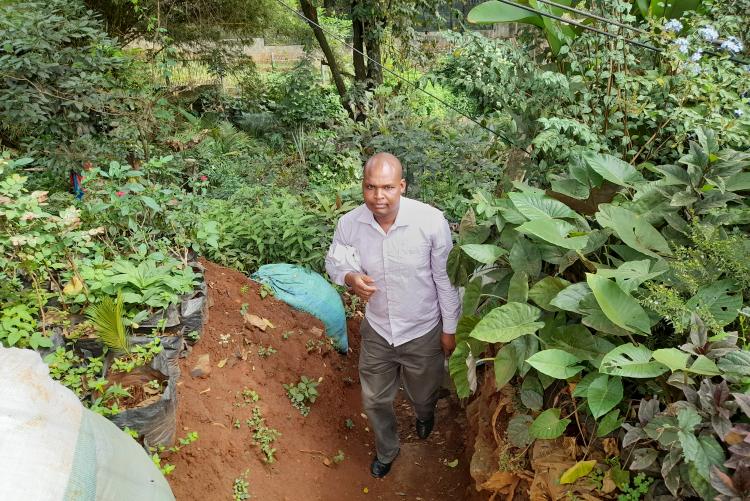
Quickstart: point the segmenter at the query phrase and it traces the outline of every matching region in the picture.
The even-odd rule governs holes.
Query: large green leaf
[[[566,379],[572,377],[583,369],[583,366],[575,364],[581,361],[578,357],[560,349],[548,349],[536,353],[526,361],[539,372],[557,379]]]
[[[449,253],[446,265],[446,270],[451,283],[455,286],[460,286],[464,285],[468,282],[469,272],[470,272],[469,268],[473,269],[474,267],[470,260],[461,249],[461,246],[455,246]]]
[[[631,343],[626,343],[618,346],[607,354],[603,359],[599,369],[600,372],[606,374],[634,378],[654,378],[670,370],[666,365],[652,360],[652,352],[646,347],[642,345],[635,346]]]
[[[623,386],[620,377],[610,377],[605,374],[601,374],[589,384],[587,392],[587,402],[594,418],[597,419],[611,410],[622,401],[623,395]]]
[[[543,29],[544,25],[541,16],[529,12],[529,11],[493,0],[479,4],[471,9],[467,16],[467,20],[471,23],[478,24],[487,24],[517,22],[534,25]]]
[[[533,336],[521,336],[521,337],[514,339],[510,344],[514,347],[516,355],[516,365],[518,368],[518,374],[523,377],[532,369],[530,365],[525,360],[531,356],[539,350],[539,341],[537,337]]]
[[[724,326],[732,322],[739,315],[739,310],[742,306],[742,296],[735,282],[731,280],[721,280],[700,288],[694,297],[689,300],[686,304],[686,308],[691,311],[695,311],[699,306],[708,309],[708,310],[720,326]]]
[[[524,448],[531,444],[533,440],[529,434],[529,429],[530,425],[533,421],[532,417],[526,414],[515,415],[508,423],[507,432],[507,437],[509,442],[516,447],[520,448]]]
[[[519,232],[530,235],[563,248],[574,250],[583,249],[587,243],[587,237],[582,235],[578,236],[569,237],[569,234],[577,231],[575,227],[569,223],[562,220],[549,218],[547,219],[539,219],[528,221],[515,229]]]
[[[464,315],[473,315],[478,307],[481,298],[482,286],[482,277],[478,276],[471,280],[466,286],[464,290],[463,303],[462,311]]]
[[[708,376],[713,376],[720,375],[721,373],[715,362],[703,355],[699,355],[693,363],[685,370],[688,372]]]
[[[586,162],[591,168],[605,179],[619,186],[632,187],[644,181],[643,176],[631,165],[618,158],[611,155],[586,152],[583,156]]]
[[[650,334],[650,322],[649,317],[637,301],[631,296],[623,291],[615,282],[600,276],[592,274],[587,274],[587,282],[604,314],[616,325],[631,332]]]
[[[599,365],[603,356],[615,347],[612,343],[601,337],[592,335],[586,327],[580,324],[570,324],[559,327],[540,331],[540,336],[547,348],[557,348],[566,351],[582,360],[591,361],[595,366]]]
[[[507,298],[508,302],[516,302],[523,303],[527,302],[529,293],[528,280],[528,275],[524,272],[517,272],[512,275],[509,284]]]
[[[529,433],[533,438],[542,439],[555,439],[562,435],[571,421],[570,419],[560,419],[560,408],[552,408],[543,412],[534,420],[529,429]]]
[[[733,192],[736,191],[746,191],[750,190],[750,172],[740,172],[726,180],[725,185],[725,190]]]
[[[729,353],[718,360],[718,368],[724,373],[726,377],[730,375],[735,378],[739,379],[743,377],[750,376],[750,352],[742,350]]]
[[[508,303],[490,311],[487,315],[482,318],[470,334],[472,338],[492,343],[501,342],[506,343],[521,336],[532,334],[544,326],[544,322],[537,321],[540,315],[541,311],[537,308],[527,304],[517,303]]]
[[[502,347],[498,352],[494,360],[494,371],[496,386],[498,390],[505,386],[512,378],[515,374],[517,369],[515,347],[509,344]]]
[[[690,355],[687,353],[676,348],[664,348],[654,351],[652,355],[655,360],[665,365],[673,372],[686,369]]]
[[[525,377],[522,383],[521,388],[520,396],[522,404],[531,410],[541,410],[544,404],[543,395],[544,389],[538,377],[535,374]]]
[[[538,247],[535,243],[524,237],[521,236],[516,239],[511,248],[508,258],[511,267],[514,272],[525,272],[528,276],[533,278],[539,275],[541,270],[542,262],[540,251]]]
[[[656,277],[666,272],[669,268],[664,261],[638,260],[640,261],[628,261],[621,264],[617,269],[607,269],[601,268],[597,270],[596,274],[608,278],[614,278],[617,283],[626,293],[630,293],[636,289],[643,283]]]
[[[524,193],[518,192],[512,192],[507,195],[510,198],[517,210],[530,220],[544,218],[577,218],[578,214],[561,202],[547,196],[528,192]]]
[[[551,311],[556,311],[559,309],[549,303],[571,283],[559,277],[546,277],[535,283],[528,292],[528,297],[544,310]]]
[[[498,246],[490,244],[464,244],[460,248],[470,257],[481,263],[489,265],[494,263],[502,255],[506,254],[506,250]]]
[[[456,332],[456,347],[449,360],[449,372],[456,388],[459,398],[467,398],[471,393],[468,378],[468,367],[466,362],[470,354],[477,355],[483,352],[486,347],[486,343],[477,340],[469,337],[470,333],[479,321],[479,318],[471,316],[463,315],[459,320]]]
[[[468,398],[471,394],[471,390],[469,382],[468,369],[466,362],[467,358],[471,355],[471,348],[469,342],[458,342],[449,360],[449,373],[456,388],[457,394],[459,398]]]
[[[550,305],[566,311],[582,314],[583,312],[580,308],[581,301],[587,296],[591,294],[591,290],[587,283],[583,282],[578,282],[567,287],[558,293],[558,295],[550,301]]]
[[[704,480],[708,481],[710,472],[711,466],[721,467],[725,460],[724,450],[714,436],[705,436],[696,437],[691,433],[680,431],[678,434],[683,450],[685,461],[694,465],[698,473]]]
[[[663,236],[642,216],[622,207],[606,204],[601,204],[595,216],[601,227],[611,228],[624,243],[633,249],[652,257],[660,257],[659,253],[665,255],[672,255],[669,245]]]
[[[601,420],[597,428],[597,437],[603,437],[607,435],[620,428],[620,427],[624,421],[624,417],[622,418],[619,417],[620,409],[614,409],[605,415]]]

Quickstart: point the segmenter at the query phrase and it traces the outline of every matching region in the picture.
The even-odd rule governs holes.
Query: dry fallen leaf
[[[245,322],[249,323],[253,326],[256,327],[265,332],[268,327],[274,328],[274,325],[270,321],[266,319],[250,313],[245,313],[243,316]]]
[[[226,365],[227,361],[227,358],[223,358],[225,359],[220,360],[217,365],[218,368],[222,368]]]
[[[611,469],[606,472],[606,473],[603,479],[601,492],[604,494],[608,494],[613,492],[617,488],[616,484],[612,478],[611,474],[613,473]]]
[[[160,393],[159,395],[154,395],[150,397],[145,399],[137,404],[134,408],[142,408],[155,403],[159,401],[161,397]]]
[[[83,285],[82,281],[78,277],[74,275],[71,279],[63,288],[63,293],[68,296],[72,296],[76,295],[82,291]]]
[[[617,457],[621,454],[617,443],[617,439],[609,437],[602,440],[602,446],[605,452],[607,458],[613,457]]]
[[[328,467],[330,467],[332,463],[332,462],[328,457],[324,457],[323,460],[323,464]]]

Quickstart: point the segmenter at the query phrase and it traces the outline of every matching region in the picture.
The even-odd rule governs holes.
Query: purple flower
[[[676,33],[680,32],[683,28],[683,26],[681,22],[675,19],[673,19],[664,24],[664,30],[667,31]]]
[[[700,49],[699,49],[691,55],[690,60],[693,62],[697,62],[701,59],[703,51]]]
[[[740,40],[733,36],[729,36],[725,41],[721,43],[720,47],[723,49],[735,54],[743,51],[744,47]]]
[[[687,54],[689,50],[689,41],[685,38],[679,38],[674,40],[674,43],[677,47],[680,52],[684,54]]]
[[[715,28],[710,25],[706,26],[698,30],[699,35],[705,40],[709,42],[714,42],[718,39],[719,35]]]

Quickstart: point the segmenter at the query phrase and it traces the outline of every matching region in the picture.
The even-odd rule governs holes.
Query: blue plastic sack
[[[342,353],[348,353],[348,341],[345,310],[340,296],[336,290],[323,276],[310,270],[292,264],[269,264],[260,267],[251,278],[271,288],[276,298],[285,302],[295,308],[309,313],[322,321],[325,327],[326,333],[334,342],[336,349]]]

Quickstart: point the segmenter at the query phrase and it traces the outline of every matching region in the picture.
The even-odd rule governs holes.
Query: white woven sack
[[[132,501],[174,501],[173,496],[167,482],[142,448],[108,420],[84,408],[74,393],[50,378],[47,367],[35,351],[0,347],[0,500],[5,501]]]

